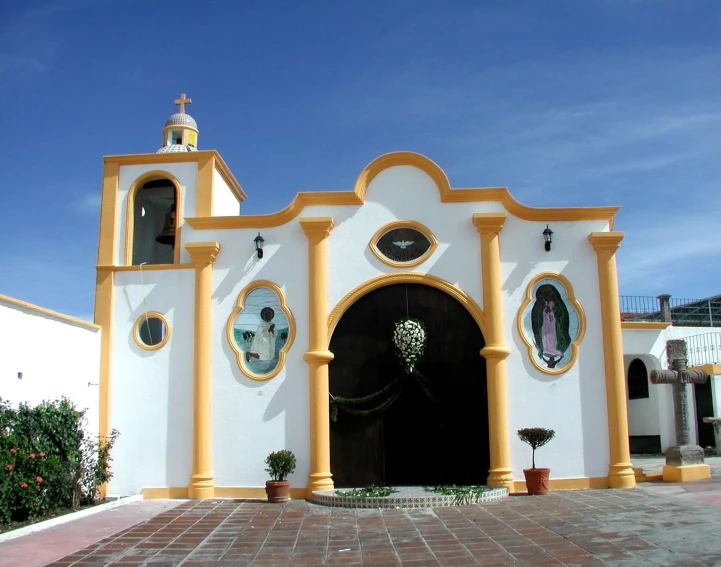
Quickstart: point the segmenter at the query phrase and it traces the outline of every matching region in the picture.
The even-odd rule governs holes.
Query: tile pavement
[[[527,565],[537,567],[556,565],[683,566],[721,565],[721,476],[707,481],[684,484],[643,484],[634,490],[596,490],[555,492],[543,497],[515,496],[502,501],[467,507],[426,509],[350,510],[317,506],[300,500],[281,505],[250,501],[217,500],[185,502],[150,519],[116,533],[50,564],[54,567],[100,566],[105,565],[156,567],[245,567],[347,565],[416,567],[427,566]]]

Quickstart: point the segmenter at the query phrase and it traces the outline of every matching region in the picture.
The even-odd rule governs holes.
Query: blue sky
[[[85,318],[92,313],[102,155],[153,152],[160,146],[160,131],[180,91],[195,101],[188,109],[200,125],[199,147],[218,149],[249,196],[243,213],[267,213],[283,208],[297,191],[351,189],[359,171],[372,159],[390,150],[413,150],[429,156],[446,171],[454,187],[506,185],[520,202],[534,206],[621,205],[616,227],[627,233],[618,257],[622,294],[695,298],[721,293],[719,227],[721,168],[721,3],[713,0],[675,0],[354,1],[245,1],[73,0],[0,2],[0,118],[5,146],[0,164],[0,293]]]

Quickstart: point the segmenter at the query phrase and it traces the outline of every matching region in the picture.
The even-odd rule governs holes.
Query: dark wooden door
[[[703,417],[713,417],[714,415],[710,376],[705,384],[694,384],[694,390],[696,406],[696,417],[698,437],[698,444],[702,447],[715,447],[715,441],[713,428],[712,424],[703,423]]]
[[[459,302],[436,288],[415,284],[398,284],[378,289],[361,298],[345,312],[332,335],[329,347],[335,358],[330,364],[330,391],[333,396],[358,397],[374,393],[405,373],[395,354],[391,338],[394,323],[407,315],[424,321],[427,333],[426,352],[417,369],[430,383],[431,400],[414,378],[404,378],[401,396],[389,409],[377,415],[355,416],[339,411],[337,422],[331,422],[331,469],[336,487],[365,486],[373,483],[400,486],[443,484],[485,484],[489,466],[488,425],[485,360],[479,354],[485,343],[481,331],[473,318]]]

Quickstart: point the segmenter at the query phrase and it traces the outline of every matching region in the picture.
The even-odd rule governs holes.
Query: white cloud
[[[84,214],[92,214],[97,216],[100,211],[101,197],[99,193],[91,193],[80,196],[71,202],[71,208],[76,212]]]

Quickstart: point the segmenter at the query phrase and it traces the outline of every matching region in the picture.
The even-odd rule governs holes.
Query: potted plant
[[[271,475],[271,480],[266,481],[266,491],[268,498],[268,502],[287,502],[290,498],[290,482],[286,480],[287,476],[295,471],[296,465],[296,459],[293,453],[288,450],[281,450],[270,453],[264,461],[267,466],[265,470]]]
[[[520,440],[532,447],[532,469],[524,469],[527,491],[529,495],[542,495],[548,493],[548,481],[550,474],[550,469],[546,468],[535,468],[535,450],[551,441],[555,436],[555,431],[550,429],[540,428],[524,428],[517,431]]]

